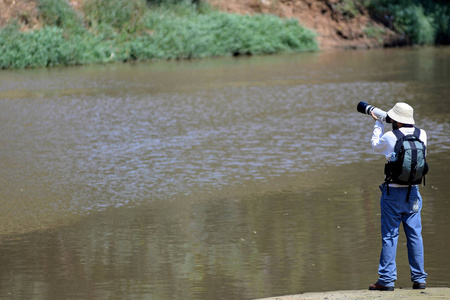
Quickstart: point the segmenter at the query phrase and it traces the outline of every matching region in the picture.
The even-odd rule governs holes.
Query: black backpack
[[[385,183],[394,183],[402,185],[408,185],[407,201],[409,199],[411,186],[422,183],[422,179],[425,186],[425,176],[428,171],[428,165],[426,161],[426,145],[419,139],[420,129],[415,128],[414,133],[410,135],[404,135],[399,129],[393,130],[393,132],[397,138],[397,139],[394,149],[394,157],[391,157],[391,161],[385,164]]]

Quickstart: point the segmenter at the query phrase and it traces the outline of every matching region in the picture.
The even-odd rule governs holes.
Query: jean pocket
[[[420,202],[420,198],[416,197],[417,198],[411,199],[413,201],[410,201],[411,205],[411,211],[412,213],[416,213],[420,211],[420,207],[421,203]]]

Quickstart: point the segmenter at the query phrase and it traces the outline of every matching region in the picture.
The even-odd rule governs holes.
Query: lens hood
[[[361,113],[366,114],[366,110],[367,106],[368,106],[370,105],[366,102],[362,101],[360,101],[357,106],[357,111]]]

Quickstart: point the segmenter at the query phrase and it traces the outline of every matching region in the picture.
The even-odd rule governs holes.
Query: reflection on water
[[[449,145],[449,106],[446,100],[449,94],[449,48],[312,53],[243,59],[222,59],[187,62],[102,66],[62,69],[0,72],[0,202],[1,270],[0,297],[60,299],[66,297],[96,298],[195,299],[248,299],[273,295],[346,288],[364,288],[375,280],[379,251],[379,214],[377,185],[382,178],[383,159],[371,153],[369,145],[372,118],[356,113],[356,102],[364,100],[386,110],[396,101],[406,101],[416,108],[416,119],[429,133],[429,158],[432,168],[424,190],[424,235],[430,286],[448,283],[445,231],[450,227],[447,217],[449,192],[445,180]],[[399,285],[409,286],[406,252],[399,243]]]

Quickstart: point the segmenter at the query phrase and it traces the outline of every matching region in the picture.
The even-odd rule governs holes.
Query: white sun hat
[[[397,103],[396,103],[394,107],[390,110],[387,113],[390,118],[400,123],[407,124],[415,124],[413,116],[414,110],[409,104],[401,102]]]

